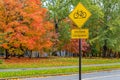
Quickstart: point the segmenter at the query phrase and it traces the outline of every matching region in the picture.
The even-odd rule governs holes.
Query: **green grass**
[[[79,69],[77,68],[66,68],[64,69],[57,69],[43,70],[35,70],[21,71],[6,72],[0,72],[0,78],[6,78],[15,77],[13,78],[18,77],[31,77],[40,76],[55,75],[65,74],[78,73]],[[82,67],[82,73],[90,72],[97,71],[110,70],[115,69],[119,69],[120,67],[120,65],[114,65],[110,66],[100,66],[94,67],[96,66],[90,67]]]
[[[6,62],[5,60],[1,62],[0,67],[0,69],[4,69],[17,68],[35,68],[46,67],[50,67],[65,66],[77,66],[79,63],[79,59],[77,58],[71,58],[73,57],[69,58],[65,58],[55,57],[50,57],[52,58],[42,59],[35,59],[34,61],[34,58],[26,60],[18,59],[19,61],[16,62],[11,62],[12,59],[10,59],[9,62]],[[116,58],[112,59],[97,58],[91,58],[93,59],[87,58],[82,58],[82,65],[96,64],[100,64],[115,63],[120,62],[120,59],[114,59]],[[13,59],[15,61],[17,60],[15,60]]]
[[[24,61],[20,61],[23,59],[18,60],[20,59],[18,59],[17,63],[13,61],[14,62],[10,61],[13,59],[6,61],[4,60],[0,65],[1,70],[2,69],[15,68],[34,68],[49,67],[65,66],[77,66],[79,62],[79,59],[77,58],[66,58],[52,57],[54,58],[42,59],[31,59]],[[58,69],[42,70],[34,70],[22,71],[6,72],[0,72],[0,78],[14,77],[18,77],[19,75],[19,77],[36,76],[53,75],[64,74],[74,73],[78,73],[79,69],[77,68],[66,68],[64,69]],[[93,59],[86,58],[82,58],[82,65],[97,64],[102,64],[115,63],[120,62],[120,59],[112,59],[96,58],[91,58]],[[116,63],[115,65],[107,66],[96,66],[82,67],[82,73],[97,71],[109,70],[116,69],[120,69],[120,64],[117,65]]]
[[[96,66],[86,67],[82,67],[82,72],[84,73],[88,72],[101,71],[107,70],[120,69],[120,65],[113,65],[111,66]]]
[[[90,58],[92,59],[88,58],[84,58],[82,59],[82,63],[83,65],[96,64],[101,64],[114,63],[120,62],[120,59],[114,58],[110,59],[106,58]]]
[[[50,75],[54,75],[58,74],[56,75],[61,74],[66,74],[73,73],[77,73],[79,69],[77,68],[68,68],[66,69],[54,69],[50,70],[52,69],[48,70],[35,70],[21,71],[7,72],[0,72],[0,78],[4,78],[17,77],[24,77],[33,76],[37,76]]]
[[[0,72],[0,78],[6,78],[15,77],[13,78],[18,77],[29,77],[40,76],[55,75],[65,74],[78,73],[79,69],[77,68],[66,68],[64,69],[57,69],[43,70],[35,70],[21,71],[6,72]],[[120,69],[120,65],[113,65],[111,66],[99,66],[95,67],[97,66],[89,67],[82,67],[82,73],[90,72],[97,71],[109,70],[116,69]]]
[[[17,61],[13,59],[14,60],[10,59],[9,61],[5,61],[1,64],[0,65],[0,69],[4,69],[17,68],[37,68],[46,67],[50,67],[65,66],[77,66],[79,61],[78,58],[71,58],[73,57],[69,58],[65,58],[53,57],[53,58],[39,59],[41,58],[37,59],[34,58],[30,59],[29,59],[22,61],[22,59],[18,59]]]
[[[92,59],[88,58],[83,58],[82,61],[82,65],[86,65],[95,64],[105,64],[116,63],[120,62],[120,59],[114,58],[110,59],[106,58],[90,58]],[[113,64],[115,65],[101,66],[92,66],[86,67],[82,67],[82,71],[83,73],[97,71],[102,71],[107,70],[120,69],[120,64]]]

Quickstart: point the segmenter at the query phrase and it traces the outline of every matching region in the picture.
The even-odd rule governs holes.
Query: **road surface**
[[[107,71],[95,72],[82,74],[82,80],[120,80],[120,70],[113,70],[111,71]],[[43,77],[41,78],[42,77],[38,78],[31,78],[21,79],[24,80],[79,80],[79,74],[74,74],[72,75],[67,75],[57,76],[53,76]]]
[[[82,80],[120,80],[120,70],[111,70],[113,71],[108,71],[96,72],[90,73],[82,74]]]
[[[56,76],[51,76],[45,77],[35,78],[31,78],[21,79],[24,80],[79,80],[79,75],[78,74],[74,74],[72,75],[68,75]]]

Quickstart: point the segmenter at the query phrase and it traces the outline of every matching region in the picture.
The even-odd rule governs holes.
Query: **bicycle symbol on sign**
[[[81,9],[81,11],[77,10],[78,11],[74,13],[73,16],[75,19],[79,19],[86,18],[87,15],[85,11],[84,13]]]

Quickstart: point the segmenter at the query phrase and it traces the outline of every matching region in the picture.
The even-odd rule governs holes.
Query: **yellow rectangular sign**
[[[74,39],[87,39],[89,37],[89,33],[88,29],[73,29],[71,32],[71,38]]]

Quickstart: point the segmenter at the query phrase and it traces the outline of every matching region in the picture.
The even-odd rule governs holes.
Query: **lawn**
[[[69,68],[65,69],[54,69],[50,70],[52,69],[48,70],[32,70],[24,71],[20,71],[6,72],[0,72],[0,78],[6,78],[15,77],[13,78],[18,77],[28,77],[39,76],[43,76],[54,75],[58,75],[69,74],[73,73],[71,74],[76,73],[78,73],[78,68]]]
[[[9,69],[13,68],[11,69],[15,68],[13,69],[20,68],[35,68],[50,67],[65,66],[78,66],[79,59],[77,58],[69,57],[63,58],[65,57],[50,57],[48,58],[30,58],[32,59],[28,58],[13,58],[5,60],[6,59],[1,59],[0,62],[0,69]],[[31,76],[37,76],[52,75],[69,74],[78,73],[78,70],[80,69],[76,68],[64,68],[66,69],[56,68],[58,69],[43,70],[34,70],[20,71],[0,72],[0,78],[16,77],[22,77],[26,76],[24,77]]]
[[[116,63],[120,62],[120,59],[116,58],[108,59],[110,58],[84,58],[82,59],[82,63],[83,65],[96,64],[105,64],[112,63]]]
[[[17,58],[13,58],[5,60],[6,59],[2,59],[2,62],[0,59],[0,69],[16,68],[35,68],[46,67],[50,67],[65,66],[77,66],[79,63],[79,58],[68,57],[64,58],[65,57],[50,57],[48,58],[30,58],[32,59],[28,58],[19,58],[21,59]],[[120,59],[116,59],[116,58],[111,59],[105,58],[107,59],[101,58],[91,58],[93,59],[87,58],[82,58],[82,65],[97,64],[102,64],[115,63],[120,62]]]
[[[99,64],[106,64],[115,63],[119,63],[120,61],[120,59],[116,58],[108,59],[110,58],[83,58],[82,61],[82,65],[86,65]],[[108,66],[110,65],[106,66],[94,66],[82,67],[82,71],[83,73],[90,72],[98,71],[107,70],[120,69],[120,64],[115,64],[113,65],[112,65]]]
[[[104,71],[108,70],[106,71],[111,70],[120,69],[120,63],[119,65],[115,65],[107,66],[94,66],[86,67],[82,67],[82,73],[93,72],[100,71]]]
[[[21,59],[16,58],[12,58],[7,60],[3,59],[0,60],[0,69],[4,69],[17,68],[36,68],[49,67],[66,66],[78,66],[79,62],[79,58],[67,57],[50,57],[48,58],[30,58],[32,59],[26,58],[19,58]],[[4,72],[0,72],[0,78],[13,77],[17,77],[17,76],[21,77],[28,76],[37,76],[52,75],[65,74],[78,73],[79,69],[77,68],[61,68],[63,69],[58,68],[57,69],[43,70],[35,70],[19,71]],[[82,58],[82,65],[99,64],[101,64],[116,63],[120,62],[120,59],[112,59],[96,58]],[[82,67],[82,73],[97,71],[108,70],[116,69],[120,69],[120,64],[108,66],[94,66]]]
[[[50,67],[65,66],[77,66],[79,61],[79,59],[77,58],[69,57],[71,58],[66,57],[68,58],[53,57],[48,57],[50,58],[30,58],[32,59],[28,58],[23,58],[19,59],[17,58],[13,58],[6,60],[2,59],[3,63],[2,61],[2,64],[0,64],[0,69],[16,68],[37,68],[46,67]]]

